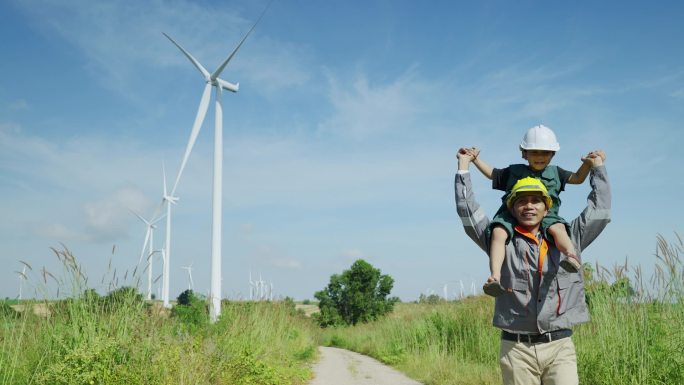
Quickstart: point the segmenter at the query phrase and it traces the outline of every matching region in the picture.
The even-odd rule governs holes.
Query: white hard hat
[[[527,131],[520,145],[520,150],[533,150],[558,151],[560,146],[553,131],[549,128],[543,125],[537,125],[527,130]]]

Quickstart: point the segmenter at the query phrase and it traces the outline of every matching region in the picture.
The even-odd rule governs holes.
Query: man
[[[589,313],[586,305],[581,271],[573,273],[559,268],[561,254],[552,241],[545,239],[540,230],[541,219],[548,213],[550,198],[543,184],[534,178],[523,178],[513,187],[506,203],[517,223],[513,237],[505,247],[505,257],[500,281],[506,293],[496,298],[493,322],[494,326],[502,329],[500,349],[500,365],[504,384],[574,385],[579,383],[575,348],[571,338],[571,326],[589,321]],[[610,220],[611,195],[606,170],[603,164],[605,157],[604,151],[595,151],[587,155],[592,164],[590,180],[592,190],[588,197],[588,204],[579,217],[570,222],[570,236],[581,262],[582,252],[602,231]],[[489,243],[486,233],[490,221],[474,198],[468,167],[473,159],[471,154],[459,153],[455,188],[457,209],[467,235],[486,253]]]

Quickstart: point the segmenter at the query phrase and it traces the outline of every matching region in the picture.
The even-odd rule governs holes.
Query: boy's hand
[[[470,161],[474,160],[475,158],[471,152],[470,149],[466,148],[460,148],[457,153],[457,159],[464,159]]]
[[[602,165],[603,165],[604,162],[606,158],[605,152],[601,150],[594,150],[581,159],[582,161],[586,163],[590,163],[592,167],[596,167]]]
[[[602,160],[602,162],[605,162],[606,158],[606,155],[604,151],[602,150],[595,150],[590,153],[596,156],[599,156]]]
[[[458,152],[461,154],[466,154],[471,156],[473,161],[474,160],[479,156],[480,150],[477,148],[475,147],[472,147],[468,148],[460,148]]]

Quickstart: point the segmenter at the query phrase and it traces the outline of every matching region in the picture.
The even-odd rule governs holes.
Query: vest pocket
[[[556,276],[558,292],[557,293],[557,315],[561,315],[583,301],[583,298],[580,302],[579,297],[582,293],[580,279],[578,274],[560,274]]]
[[[528,306],[530,298],[528,287],[528,281],[523,278],[514,278],[511,283],[513,291],[510,295],[513,297],[510,309],[511,314],[516,315],[526,315],[528,312]]]

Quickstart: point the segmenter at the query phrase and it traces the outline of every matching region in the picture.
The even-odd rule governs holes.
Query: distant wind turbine
[[[189,286],[188,289],[190,290],[194,290],[194,283],[192,277],[192,262],[189,266],[185,266],[181,267],[182,269],[187,270],[189,282]]]
[[[252,278],[251,271],[250,269],[249,276],[249,283],[250,287],[249,292],[249,297],[250,301],[253,300],[255,289],[256,287],[255,282],[252,281]]]
[[[147,250],[147,255],[146,253],[148,280],[146,300],[151,300],[152,290],[152,284],[153,256],[154,252],[153,239],[154,239],[153,235],[156,223],[164,217],[160,216],[155,219],[148,220],[144,218],[136,212],[132,210],[129,210],[146,225],[146,233],[138,264],[139,266]]]
[[[164,167],[163,168],[163,192],[162,205],[166,205],[166,233],[165,246],[163,252],[164,268],[162,278],[162,294],[163,306],[167,308],[171,307],[169,299],[170,299],[170,265],[171,243],[171,206],[176,204],[179,198],[173,195],[175,191],[173,189],[169,195],[167,190],[166,175]]]
[[[233,92],[237,92],[239,88],[239,83],[231,83],[219,78],[224,69],[257,25],[266,11],[268,5],[258,19],[230,54],[213,73],[209,73],[195,58],[168,35],[164,34],[192,63],[201,73],[205,82],[204,89],[183,159],[171,195],[174,193],[196,140],[198,136],[209,106],[210,92],[212,87],[215,87],[215,128],[214,145],[212,215],[212,245],[210,307],[210,319],[213,323],[219,318],[221,307],[220,299],[221,291],[221,250],[222,176],[223,146],[222,127],[223,123],[222,102],[222,93],[224,89]]]
[[[22,300],[22,294],[23,282],[27,279],[26,274],[26,266],[24,265],[22,270],[21,272],[17,271],[15,272],[18,274],[19,278],[19,287],[18,300]]]

